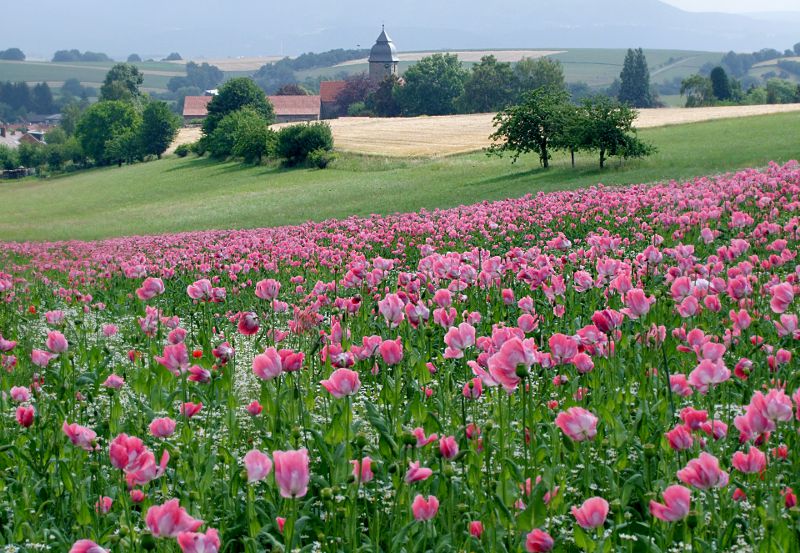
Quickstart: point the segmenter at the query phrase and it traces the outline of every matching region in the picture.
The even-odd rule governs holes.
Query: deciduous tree
[[[139,132],[142,151],[143,155],[155,155],[160,159],[162,154],[166,151],[174,139],[180,125],[180,118],[170,111],[169,107],[164,101],[151,101],[145,107],[142,114],[142,121]]]
[[[103,84],[100,90],[100,101],[115,101],[119,100],[129,102],[138,102],[141,96],[141,92],[139,87],[143,84],[144,77],[137,67],[131,64],[125,63],[120,63],[113,66],[106,76]]]
[[[487,153],[501,155],[511,151],[513,161],[517,160],[521,154],[536,152],[543,167],[548,168],[552,150],[562,144],[558,139],[565,129],[567,110],[570,106],[568,93],[562,89],[542,87],[526,94],[521,104],[507,108],[499,113],[494,120],[495,131],[489,138],[494,141]]]
[[[210,136],[223,117],[242,108],[247,106],[251,107],[264,118],[267,123],[271,123],[274,119],[274,109],[267,99],[264,93],[253,80],[245,77],[230,79],[222,86],[208,105],[208,114],[203,123],[203,132],[204,136]]]
[[[456,113],[456,100],[464,93],[464,84],[468,75],[455,54],[435,54],[424,58],[409,68],[404,75],[405,85],[397,90],[397,99],[404,114],[409,115],[444,115]]]
[[[478,64],[473,65],[464,85],[464,92],[461,98],[460,103],[465,112],[482,113],[497,111],[506,107],[514,100],[515,92],[515,79],[511,64],[498,62],[494,55],[483,56]]]

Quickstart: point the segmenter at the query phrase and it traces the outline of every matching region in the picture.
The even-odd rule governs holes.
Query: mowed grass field
[[[103,82],[107,73],[115,62],[69,62],[59,63],[39,61],[0,61],[0,81],[24,81],[30,83],[46,82],[51,83],[62,83],[66,80],[72,78],[78,79],[85,86],[99,87]],[[167,89],[167,83],[173,76],[186,76],[185,67],[167,62],[143,62],[134,64],[141,70],[144,75],[143,89],[162,91]]]
[[[657,146],[659,152],[647,160],[631,161],[622,166],[613,160],[605,171],[599,171],[595,157],[579,156],[577,169],[572,169],[565,155],[557,155],[550,170],[541,169],[535,156],[522,157],[517,163],[479,153],[431,159],[397,159],[344,155],[328,170],[284,169],[269,167],[252,167],[233,162],[219,163],[207,159],[173,158],[121,168],[105,168],[52,179],[0,183],[0,202],[7,207],[0,222],[0,240],[48,240],[85,239],[217,228],[249,228],[282,225],[330,218],[442,208],[539,192],[588,186],[601,182],[607,185],[676,180],[731,171],[735,169],[800,158],[800,112],[796,112],[641,130],[641,137]]]

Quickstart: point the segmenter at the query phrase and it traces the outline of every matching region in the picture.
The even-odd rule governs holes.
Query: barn
[[[275,123],[303,122],[319,120],[321,107],[320,95],[292,95],[290,96],[268,96],[267,98],[273,106],[275,114]],[[184,104],[183,116],[185,125],[196,124],[206,117],[208,110],[208,104],[214,96],[186,96]]]

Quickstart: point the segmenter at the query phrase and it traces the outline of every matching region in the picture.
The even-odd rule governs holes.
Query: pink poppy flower
[[[82,539],[75,542],[69,551],[69,553],[109,553],[108,550],[104,549],[94,542],[86,539]]]
[[[709,359],[703,359],[700,363],[690,374],[688,380],[690,384],[702,394],[707,393],[710,388],[730,379],[731,371],[725,367],[721,360],[717,361],[713,361]]]
[[[592,530],[601,526],[604,524],[609,511],[609,505],[607,501],[600,497],[592,497],[584,502],[580,507],[572,506],[571,511],[579,525],[586,530]]]
[[[439,451],[443,458],[450,460],[454,458],[458,454],[459,450],[458,444],[454,436],[448,436],[446,437],[442,437],[439,441]]]
[[[163,355],[155,357],[156,361],[163,366],[175,376],[180,376],[187,371],[189,364],[189,354],[186,346],[183,342],[178,344],[164,346]]]
[[[16,410],[15,414],[15,418],[18,424],[23,427],[26,428],[30,427],[33,423],[35,418],[35,410],[33,406],[19,406]]]
[[[181,415],[187,418],[192,418],[202,410],[204,404],[200,403],[186,402],[180,405],[179,411]]]
[[[396,340],[386,340],[381,343],[378,349],[383,361],[389,366],[393,366],[399,364],[403,358],[403,346],[400,336]]]
[[[721,488],[726,486],[729,479],[729,474],[719,468],[719,462],[717,458],[703,451],[698,458],[690,460],[686,467],[677,472],[678,479],[687,484],[703,490],[709,489],[713,487],[717,487]]]
[[[794,292],[791,284],[785,282],[771,288],[772,297],[770,303],[770,307],[774,313],[779,314],[783,313],[788,309],[794,298]]]
[[[273,463],[267,455],[255,449],[253,449],[246,454],[243,459],[248,477],[248,482],[251,483],[262,480],[268,476],[273,467]]]
[[[349,461],[353,466],[353,476],[356,481],[365,484],[373,480],[374,474],[371,467],[372,465],[372,459],[366,455],[361,461],[356,459]]]
[[[104,381],[102,385],[107,388],[114,389],[119,389],[123,386],[125,382],[123,378],[115,374],[110,374]]]
[[[418,448],[423,447],[437,440],[438,436],[435,432],[426,438],[424,429],[421,427],[417,427],[412,430],[412,434],[416,437],[417,441],[416,446]]]
[[[146,514],[145,521],[152,534],[157,537],[170,537],[174,538],[183,532],[195,532],[204,522],[193,518],[179,505],[179,499],[172,499],[161,505],[156,505],[149,508]]]
[[[265,300],[274,300],[278,296],[281,286],[280,282],[273,279],[267,279],[257,282],[255,288],[255,295],[259,298]]]
[[[414,518],[418,521],[427,521],[432,519],[437,514],[439,506],[439,500],[433,495],[428,496],[427,500],[421,495],[417,495],[412,504],[412,511]]]
[[[205,533],[183,532],[179,533],[176,540],[181,548],[182,553],[218,553],[221,543],[216,529],[210,528]]]
[[[308,451],[304,448],[299,450],[279,451],[274,451],[273,455],[275,479],[282,497],[287,498],[293,498],[304,497],[307,492],[310,477]]]
[[[342,368],[334,371],[329,378],[320,382],[323,387],[336,398],[339,399],[355,394],[361,385],[358,373],[352,370]]]
[[[53,353],[58,354],[66,352],[68,349],[68,343],[65,337],[61,332],[57,331],[50,331],[46,340],[46,347]]]
[[[646,296],[645,292],[638,288],[634,288],[625,293],[625,303],[626,307],[620,311],[631,319],[636,320],[643,317],[649,312],[651,305],[655,302],[655,298]]]
[[[471,536],[477,539],[480,539],[484,531],[484,524],[480,521],[470,521],[468,525],[469,532]]]
[[[404,320],[404,309],[405,305],[402,299],[396,294],[387,294],[384,299],[378,302],[378,307],[379,311],[386,321],[390,328],[395,328]]]
[[[56,358],[58,355],[52,353],[37,349],[33,349],[31,353],[31,362],[35,365],[42,368],[46,368],[51,360]]]
[[[133,464],[140,455],[144,453],[146,449],[141,439],[123,433],[116,436],[109,446],[109,453],[112,466],[123,471]]]
[[[675,428],[665,433],[665,435],[669,443],[670,448],[674,450],[679,451],[690,449],[693,445],[693,439],[691,433],[691,429],[684,425],[677,425]]]
[[[732,459],[732,466],[742,473],[749,474],[760,473],[766,469],[767,461],[766,455],[761,451],[755,447],[751,446],[747,454],[740,451],[734,452]]]
[[[63,432],[70,440],[72,444],[87,451],[92,451],[99,448],[96,443],[96,434],[93,430],[75,423],[70,424],[64,421],[62,428]]]
[[[21,386],[13,386],[10,390],[10,396],[13,401],[20,403],[25,402],[30,400],[31,396],[30,391],[27,387]]]
[[[447,347],[444,354],[444,358],[459,359],[464,357],[464,350],[475,345],[476,330],[473,326],[467,323],[462,323],[457,327],[451,327],[446,334],[444,340]]]
[[[264,353],[255,356],[252,363],[252,369],[254,374],[263,380],[272,380],[281,374],[282,370],[282,363],[280,355],[274,347],[269,347]]]
[[[240,334],[247,336],[249,336],[257,334],[260,328],[258,316],[252,312],[240,313],[237,329]]]
[[[416,482],[425,480],[430,477],[434,472],[430,469],[425,467],[421,467],[419,461],[409,462],[409,468],[405,476],[405,482],[409,484]]]
[[[152,421],[149,426],[149,430],[154,437],[163,438],[169,437],[174,433],[176,426],[176,421],[170,418],[167,417],[163,418],[157,418]]]
[[[649,506],[651,514],[655,517],[666,522],[674,522],[683,519],[688,515],[691,504],[691,493],[689,489],[683,486],[677,485],[672,485],[663,492],[664,503],[662,504],[651,500]]]
[[[546,553],[551,551],[554,546],[554,539],[545,531],[539,529],[535,529],[526,535],[525,545],[527,553]]]
[[[163,282],[160,278],[148,277],[143,282],[140,288],[136,290],[137,297],[141,300],[146,301],[164,293],[165,289]]]
[[[564,412],[560,412],[555,419],[555,423],[568,437],[574,441],[583,441],[589,439],[594,439],[597,433],[597,428],[598,418],[590,412],[580,407],[571,407]]]

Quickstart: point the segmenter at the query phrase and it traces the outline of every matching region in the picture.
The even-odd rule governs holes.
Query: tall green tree
[[[548,168],[552,150],[565,143],[560,138],[567,125],[567,116],[570,109],[569,96],[565,90],[543,87],[526,94],[521,104],[509,107],[497,114],[494,120],[495,132],[489,137],[494,143],[486,150],[490,154],[503,155],[507,152],[511,153],[513,162],[517,160],[520,155],[531,152],[537,153],[542,167]]]
[[[654,103],[650,85],[650,75],[645,55],[641,47],[638,50],[628,49],[620,76],[620,89],[618,97],[619,101],[630,105],[637,108],[644,108],[653,107]]]
[[[251,107],[269,123],[274,122],[274,110],[264,93],[254,81],[246,77],[230,79],[222,86],[208,105],[208,114],[203,123],[202,131],[206,137],[211,135],[224,116],[247,106]]]
[[[457,56],[453,54],[435,54],[424,58],[409,68],[404,75],[405,85],[398,90],[397,99],[404,114],[409,115],[445,115],[452,114],[457,112],[456,100],[464,93],[464,84],[468,76]]]
[[[118,100],[112,100],[96,103],[87,109],[78,122],[75,133],[84,153],[100,165],[104,165],[113,161],[106,149],[108,143],[121,134],[129,132],[139,126],[141,117],[130,102]]]
[[[543,57],[536,59],[525,57],[516,64],[514,68],[514,74],[516,78],[517,91],[520,97],[527,92],[543,87],[562,89],[566,87],[564,74],[562,64],[557,60],[553,60],[547,57]]]
[[[40,114],[50,114],[57,110],[56,109],[51,89],[45,81],[34,86],[31,91],[33,112]]]
[[[13,47],[2,51],[0,51],[0,60],[13,61],[24,61],[26,58],[25,54],[18,48]]]
[[[397,91],[401,85],[400,78],[396,75],[388,75],[379,85],[377,89],[367,98],[366,107],[379,117],[395,117],[400,115],[401,111],[401,107],[396,97]]]
[[[680,94],[687,97],[686,107],[699,107],[712,105],[714,101],[714,96],[713,87],[710,79],[699,74],[694,74],[683,80],[681,84]]]
[[[582,104],[584,122],[583,143],[584,148],[598,151],[600,168],[604,168],[607,157],[618,156],[625,158],[640,157],[652,154],[656,149],[637,138],[633,123],[639,113],[627,105],[619,103],[604,95],[585,99]]]
[[[112,67],[107,74],[100,90],[100,101],[116,101],[139,102],[141,95],[140,86],[143,84],[144,76],[135,65],[124,63],[118,63]]]
[[[172,112],[167,104],[162,101],[151,101],[145,107],[142,114],[142,121],[139,131],[139,136],[143,155],[155,155],[160,159],[162,154],[166,151],[174,139],[180,125],[180,118]]]
[[[509,105],[514,100],[515,92],[515,79],[511,64],[499,62],[494,55],[482,56],[478,64],[473,65],[464,85],[464,91],[459,103],[465,112],[482,113],[499,111]]]
[[[712,91],[715,98],[722,101],[730,100],[732,96],[731,84],[727,74],[722,66],[717,66],[711,71],[710,76]]]

